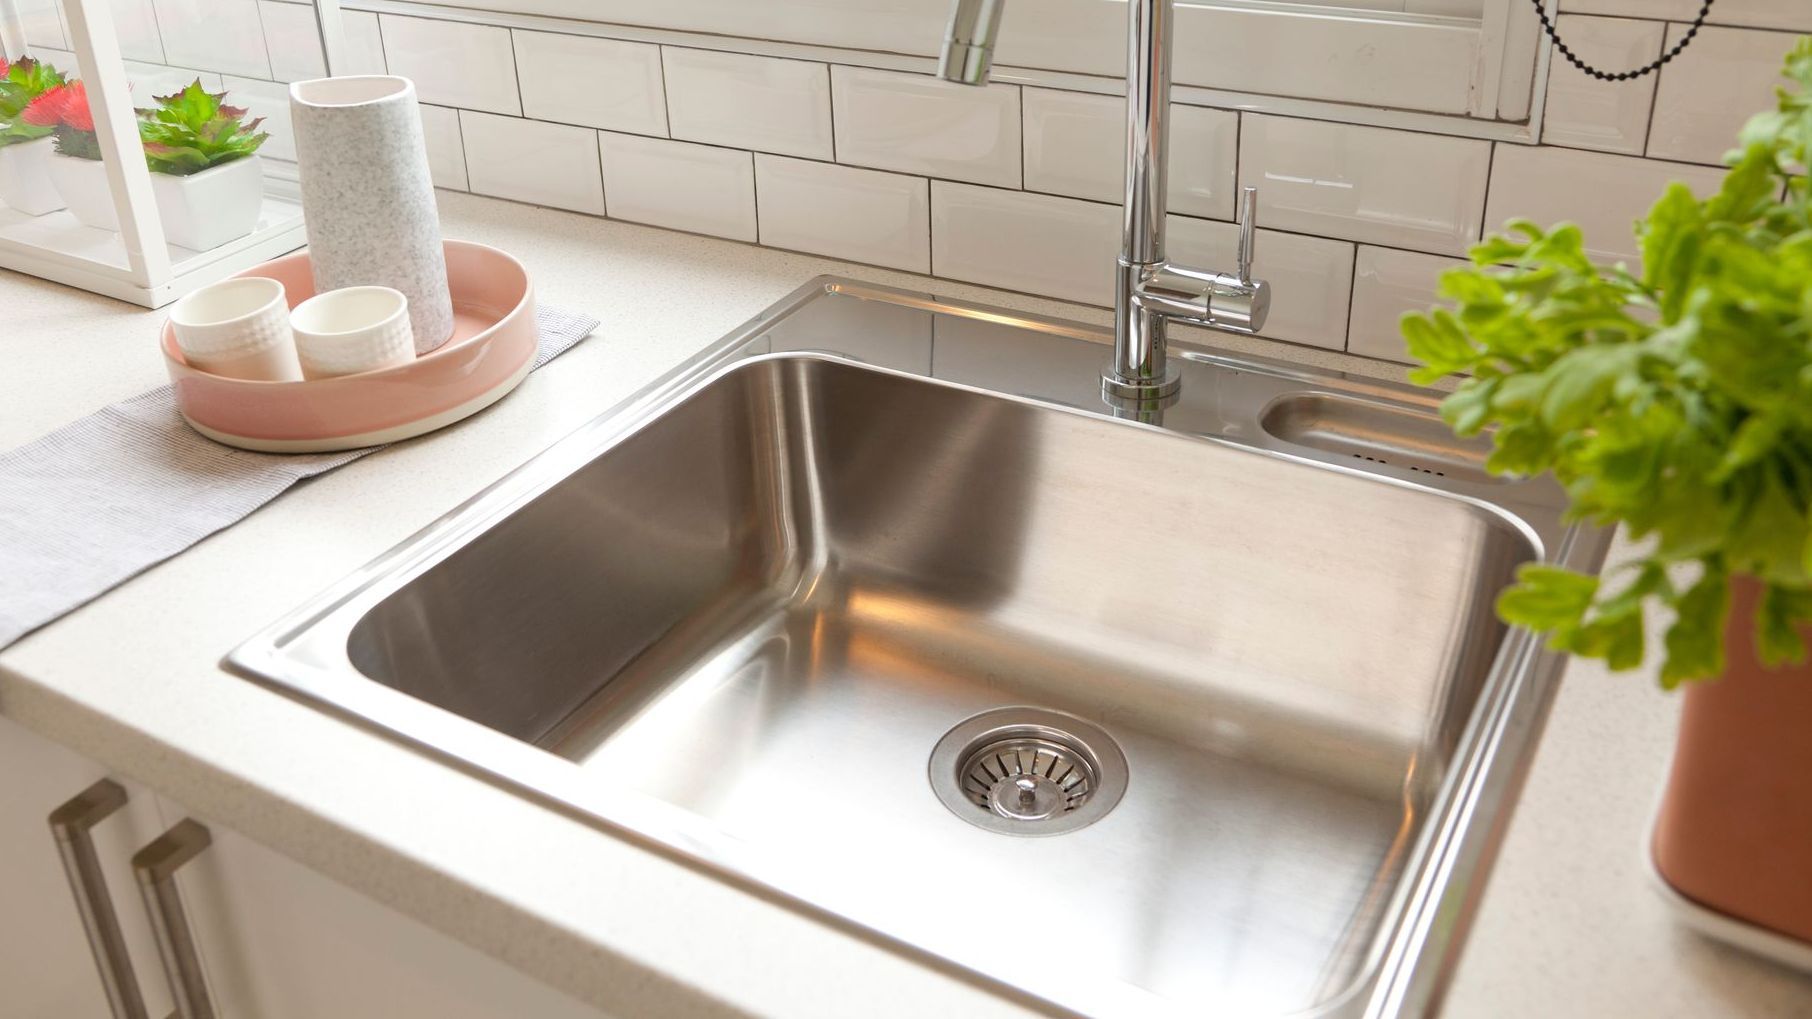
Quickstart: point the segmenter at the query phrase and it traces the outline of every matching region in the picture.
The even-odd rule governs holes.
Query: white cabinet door
[[[110,1012],[59,855],[47,822],[51,812],[107,775],[99,765],[0,716],[0,1019],[109,1019]],[[127,804],[92,829],[96,851],[149,1014],[162,1017],[172,1005],[129,863],[132,854],[163,831],[156,802],[149,790],[115,778],[127,790]]]
[[[220,1019],[319,1019],[325,1017],[388,1019],[607,1019],[603,1013],[545,985],[503,963],[329,879],[224,827],[197,817],[211,831],[212,845],[179,871],[177,877]],[[173,823],[186,815],[180,806],[166,799],[163,810]]]

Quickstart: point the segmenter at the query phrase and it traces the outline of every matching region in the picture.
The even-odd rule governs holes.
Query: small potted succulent
[[[140,130],[165,236],[171,243],[197,250],[206,250],[251,233],[256,226],[263,199],[263,176],[256,152],[269,135],[258,130],[263,119],[246,120],[247,110],[223,104],[226,93],[208,93],[197,80],[175,94],[155,98],[156,107],[140,112]]]
[[[1812,964],[1812,669],[1806,647],[1812,632],[1812,190],[1801,168],[1812,164],[1812,39],[1801,39],[1785,61],[1794,90],[1779,89],[1777,106],[1748,121],[1719,192],[1703,201],[1675,182],[1639,224],[1641,274],[1591,263],[1578,227],[1518,223],[1472,250],[1473,266],[1445,273],[1440,289],[1457,307],[1404,317],[1404,332],[1424,383],[1458,372],[1467,376],[1443,403],[1443,415],[1460,434],[1492,433],[1491,471],[1524,476],[1550,473],[1566,488],[1575,518],[1624,527],[1638,544],[1636,557],[1602,578],[1529,564],[1497,605],[1503,619],[1548,634],[1554,648],[1628,670],[1641,664],[1648,648],[1647,615],[1661,617],[1662,684],[1686,684],[1674,760],[1651,839],[1651,859],[1687,918],[1702,929],[1790,961]]]
[[[0,57],[0,203],[28,215],[37,216],[62,208],[64,204],[50,180],[48,169],[53,143],[51,136],[54,127],[29,122],[20,117],[25,108],[42,94],[65,83],[64,77],[52,65],[26,58],[10,64]]]
[[[21,119],[36,126],[51,128],[54,150],[49,160],[50,178],[57,192],[73,216],[84,225],[103,230],[118,231],[118,215],[106,173],[84,82],[71,81],[46,91],[31,102],[21,113]]]

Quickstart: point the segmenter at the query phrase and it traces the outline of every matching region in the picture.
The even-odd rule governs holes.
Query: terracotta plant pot
[[[1726,636],[1727,670],[1719,680],[1691,685],[1684,692],[1683,716],[1671,772],[1656,820],[1651,849],[1659,876],[1688,901],[1738,923],[1697,922],[1701,929],[1793,963],[1812,959],[1812,664],[1769,670],[1758,661],[1753,645],[1753,623],[1762,588],[1749,578],[1735,578]]]

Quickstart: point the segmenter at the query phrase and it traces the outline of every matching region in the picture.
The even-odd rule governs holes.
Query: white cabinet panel
[[[6,719],[0,718],[0,843],[0,1014],[7,1019],[107,1019],[110,1013],[77,909],[47,822],[50,812],[107,775],[103,767]],[[91,830],[95,847],[148,1010],[153,1015],[164,1016],[172,1006],[129,863],[130,855],[164,830],[153,795],[141,788],[121,781],[128,793],[128,804]]]
[[[493,1019],[518,1016],[539,1019],[606,1019],[604,1014],[406,916],[361,895],[225,827],[198,819],[209,827],[213,843],[178,872],[177,880],[204,962],[217,1013],[225,1019],[321,1019],[325,1017],[383,1017],[387,1019]],[[172,821],[189,815],[178,803],[163,801],[163,811]]]

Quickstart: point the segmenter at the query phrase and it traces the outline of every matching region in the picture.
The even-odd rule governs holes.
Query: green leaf
[[[1538,630],[1571,629],[1578,626],[1599,588],[1599,578],[1556,567],[1539,564],[1525,564],[1516,571],[1517,584],[1504,592],[1497,601],[1497,613],[1507,622]]]
[[[1806,648],[1800,628],[1812,621],[1812,596],[1806,592],[1769,585],[1764,592],[1756,614],[1756,649],[1763,664],[1772,668],[1806,661]]]
[[[1682,681],[1707,678],[1720,674],[1724,668],[1724,634],[1729,605],[1728,578],[1722,569],[1709,569],[1676,603],[1676,619],[1665,635],[1667,660],[1662,669],[1661,683],[1670,689]]]

